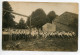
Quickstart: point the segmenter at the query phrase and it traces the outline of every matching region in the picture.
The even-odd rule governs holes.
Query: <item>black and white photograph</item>
[[[5,51],[67,51],[65,52],[70,51],[70,52],[74,51],[74,52],[78,51],[78,12],[79,14],[78,7],[78,3],[74,2],[76,3],[68,2],[27,2],[11,1],[3,1],[2,4],[2,50]]]

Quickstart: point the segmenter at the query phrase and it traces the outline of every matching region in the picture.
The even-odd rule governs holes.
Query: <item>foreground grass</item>
[[[78,42],[77,42],[77,38],[67,38],[67,39],[62,39],[62,38],[36,38],[36,39],[30,39],[31,40],[25,41],[25,40],[17,40],[17,41],[12,41],[10,42],[10,41],[3,41],[3,43],[2,43],[2,48],[3,50],[21,50],[21,51],[25,51],[26,50],[26,51],[77,51],[78,48]],[[19,43],[19,44],[18,43]],[[17,44],[18,44],[18,45]]]

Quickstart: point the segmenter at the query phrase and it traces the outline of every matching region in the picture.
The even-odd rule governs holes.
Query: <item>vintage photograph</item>
[[[2,4],[2,50],[5,51],[77,51],[78,49],[78,11],[79,13],[78,8],[78,3],[64,2],[22,2],[14,1],[16,2],[12,1],[4,1]]]

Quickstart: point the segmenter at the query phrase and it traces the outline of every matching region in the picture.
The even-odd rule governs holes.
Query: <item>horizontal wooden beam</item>
[[[17,15],[25,17],[30,17],[22,14],[21,14],[14,12],[4,9],[3,10],[3,11],[10,12]]]

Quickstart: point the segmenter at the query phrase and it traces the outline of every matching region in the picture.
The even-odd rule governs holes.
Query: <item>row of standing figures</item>
[[[63,34],[59,33],[57,34],[49,34],[45,33],[47,34],[37,34],[33,35],[29,34],[17,34],[7,35],[3,35],[2,39],[4,40],[2,41],[14,40],[12,41],[19,40],[23,40],[24,39],[26,41],[33,39],[41,38],[50,39],[54,38],[55,40],[55,38],[64,39],[69,39],[76,38],[77,37],[75,33],[71,33]]]

